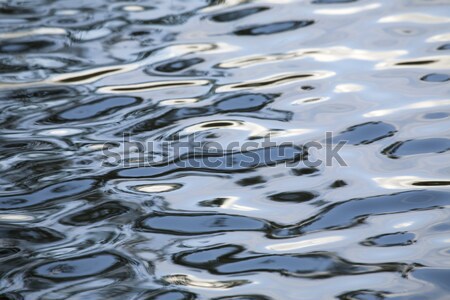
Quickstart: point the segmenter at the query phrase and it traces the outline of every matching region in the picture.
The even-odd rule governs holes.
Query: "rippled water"
[[[360,0],[250,1],[246,0],[36,1],[0,1],[0,171],[0,299],[313,299],[448,299],[450,292],[450,163],[450,88],[450,3],[445,0],[420,0],[378,1]],[[184,167],[175,163],[145,166],[140,155],[123,143],[123,133],[129,134],[130,141],[153,142],[152,156],[162,161],[192,162],[191,152],[173,155],[164,151],[164,142],[176,143],[193,136],[200,144],[260,141],[270,136],[275,143],[292,143],[269,164],[264,158],[282,146],[254,149],[252,154],[264,161],[245,163],[242,154],[235,154],[232,166],[211,167],[202,158],[197,166]],[[301,146],[312,141],[335,143],[341,139],[349,142],[338,152],[347,165],[331,164],[312,167],[301,163],[309,156],[324,157],[324,149],[305,153]],[[120,164],[104,155],[106,149],[119,155]],[[331,142],[324,134],[328,131],[335,135]],[[226,160],[234,153],[224,153],[221,159]]]

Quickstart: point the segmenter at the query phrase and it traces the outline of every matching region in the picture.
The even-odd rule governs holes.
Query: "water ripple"
[[[215,299],[309,299],[448,299],[449,290],[449,204],[450,112],[449,87],[450,43],[448,1],[279,0],[257,1],[236,0],[106,1],[19,1],[13,0],[0,3],[0,299]],[[346,166],[326,155],[335,148]],[[244,151],[229,146],[234,144],[244,145]],[[310,160],[321,160],[323,164],[309,165]],[[205,146],[201,150],[190,148],[194,144]],[[168,150],[188,144],[178,152]]]

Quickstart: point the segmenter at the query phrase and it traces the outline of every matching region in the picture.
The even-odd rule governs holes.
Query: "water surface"
[[[35,1],[0,1],[0,299],[134,299],[261,299],[385,299],[424,300],[448,299],[450,290],[450,189],[450,86],[450,7],[448,1],[405,0],[393,1],[350,0],[258,1],[231,0],[109,1],[105,0]],[[167,152],[164,145],[196,142],[202,145],[261,142],[269,138],[276,146],[250,148],[244,153],[228,151],[199,158],[189,149],[179,153]],[[325,159],[325,148],[310,152],[303,146],[312,142],[337,146],[340,140],[348,142],[339,152],[346,165],[306,165],[307,159]],[[128,140],[152,145],[145,157],[122,141],[126,132]],[[208,159],[214,159],[220,164],[212,166]],[[156,164],[145,164],[150,156]]]

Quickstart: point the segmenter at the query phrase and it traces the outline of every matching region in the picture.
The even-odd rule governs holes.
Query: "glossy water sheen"
[[[231,0],[109,1],[105,0],[39,1],[0,1],[0,299],[94,299],[170,300],[193,299],[280,299],[449,300],[450,290],[450,85],[450,2],[441,0],[283,0],[255,1]],[[275,142],[296,144],[248,150],[256,160],[250,161],[242,154],[214,156],[222,165],[215,167],[185,151],[175,158],[161,149],[163,142],[180,143],[191,137],[202,144],[261,141],[270,135]],[[142,165],[138,154],[128,153],[127,167],[106,159],[101,150],[104,142],[110,150],[123,154],[122,133],[129,132],[133,141],[153,141],[156,148],[153,155],[163,161],[173,157],[171,164]],[[300,146],[312,141],[336,145],[341,141],[348,141],[340,152],[348,167],[301,164],[308,157],[324,158],[324,150],[310,152]],[[335,134],[332,139],[324,135],[327,130]]]

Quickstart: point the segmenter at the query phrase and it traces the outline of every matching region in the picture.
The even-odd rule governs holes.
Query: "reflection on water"
[[[449,3],[445,1],[317,0],[252,1],[234,0],[109,1],[105,0],[49,1],[11,1],[0,2],[0,171],[0,299],[313,299],[448,299],[449,288],[450,108],[449,92],[450,60]],[[311,154],[294,145],[249,150],[257,160],[247,162],[242,152],[215,157],[221,162],[234,161],[214,167],[205,160],[194,160],[189,152],[174,158],[162,150],[164,142],[182,143],[184,138],[194,136],[202,144],[260,141],[269,136],[278,143],[289,142],[300,146],[312,141],[324,141],[334,145],[347,140],[340,153],[348,166],[309,166],[296,164]],[[140,158],[122,147],[122,133],[129,133],[134,141],[155,143],[154,157],[163,161],[171,158],[186,163],[185,168],[175,163],[143,166]],[[103,144],[116,153],[127,154],[129,167],[104,161]],[[323,137],[328,130],[334,133],[333,139]]]

